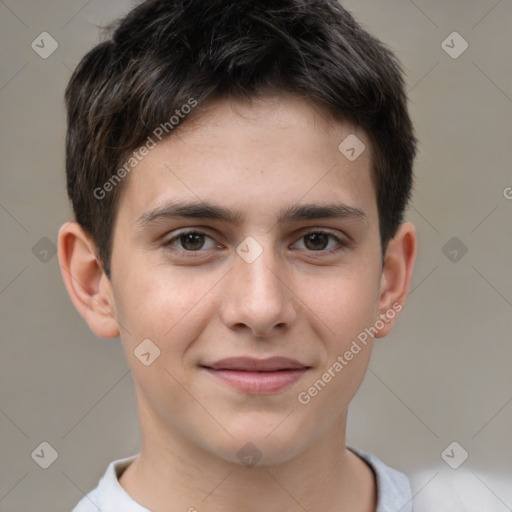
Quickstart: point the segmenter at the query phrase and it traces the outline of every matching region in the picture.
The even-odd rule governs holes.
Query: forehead
[[[184,119],[181,126],[168,137],[157,143],[130,173],[121,196],[119,210],[133,217],[172,199],[210,200],[228,206],[232,205],[238,212],[250,209],[260,217],[282,210],[282,205],[300,202],[337,201],[363,209],[369,217],[376,212],[375,193],[371,177],[371,147],[367,136],[361,129],[348,123],[333,120],[325,111],[309,100],[290,95],[258,97],[250,100],[222,100],[212,103],[189,119]],[[353,155],[345,142],[360,154],[356,159],[346,158]]]

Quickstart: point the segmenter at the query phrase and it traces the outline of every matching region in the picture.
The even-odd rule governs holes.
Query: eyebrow
[[[161,221],[179,218],[191,218],[217,220],[232,224],[238,224],[243,220],[243,215],[239,210],[233,211],[222,206],[202,201],[195,201],[191,202],[177,202],[167,203],[142,214],[136,222],[141,228]],[[320,204],[310,203],[301,205],[292,205],[281,210],[277,218],[277,223],[282,223],[300,220],[309,220],[334,218],[360,220],[367,222],[367,216],[361,208],[338,203]]]
[[[218,220],[234,224],[240,223],[242,216],[240,212],[235,212],[221,206],[201,201],[195,201],[191,202],[177,202],[167,203],[141,215],[137,220],[137,224],[142,227],[164,220],[179,218],[192,218]]]
[[[303,220],[309,220],[329,218],[346,218],[367,221],[367,217],[363,210],[359,208],[339,203],[331,203],[329,204],[314,204],[294,205],[282,210],[278,217],[278,222],[281,223],[288,221]]]

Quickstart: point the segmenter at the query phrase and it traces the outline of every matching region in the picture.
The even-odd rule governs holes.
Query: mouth
[[[258,359],[245,357],[223,359],[214,363],[200,366],[213,376],[235,388],[246,393],[257,394],[275,393],[297,382],[306,372],[310,367],[292,359],[281,357],[273,357],[265,359]]]

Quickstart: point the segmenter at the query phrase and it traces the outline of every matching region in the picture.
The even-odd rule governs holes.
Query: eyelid
[[[333,231],[326,228],[314,228],[307,228],[306,227],[307,231],[303,231],[301,230],[299,238],[291,245],[293,245],[304,238],[306,236],[312,234],[323,234],[328,236],[333,239],[335,239],[337,243],[337,247],[329,249],[325,249],[314,251],[315,250],[300,249],[302,250],[306,250],[307,252],[312,254],[317,253],[318,255],[325,254],[332,254],[340,250],[345,249],[350,247],[351,243],[346,237],[341,237],[338,233]]]
[[[352,243],[346,238],[340,237],[338,233],[326,228],[321,228],[309,227],[299,231],[299,235],[296,233],[295,237],[299,236],[292,245],[294,245],[300,241],[306,236],[312,234],[324,234],[337,241],[337,246],[333,248],[317,250],[299,249],[297,250],[305,251],[310,254],[318,256],[329,254],[333,254],[337,252],[350,247]],[[191,233],[201,235],[214,241],[217,247],[222,246],[215,238],[202,228],[194,228],[183,228],[174,233],[171,237],[165,237],[163,241],[163,245],[173,251],[184,254],[188,257],[201,257],[203,253],[210,251],[212,249],[200,249],[196,251],[191,251],[176,247],[171,243],[183,236]]]
[[[198,228],[184,228],[177,231],[173,231],[173,235],[168,237],[164,237],[163,240],[162,245],[175,251],[189,255],[198,255],[208,251],[212,249],[200,249],[196,251],[189,251],[175,246],[171,243],[179,239],[180,237],[189,234],[196,234],[209,238],[214,242],[217,248],[221,244],[211,235],[202,229]]]

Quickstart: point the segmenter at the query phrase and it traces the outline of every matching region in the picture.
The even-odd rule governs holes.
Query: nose
[[[241,332],[245,331],[254,337],[268,337],[277,332],[281,333],[291,326],[297,314],[294,302],[295,298],[284,266],[272,254],[271,250],[264,249],[262,254],[254,261],[250,263],[237,256],[233,269],[229,275],[229,281],[224,290],[225,294],[221,304],[220,311],[221,319],[228,328]]]

